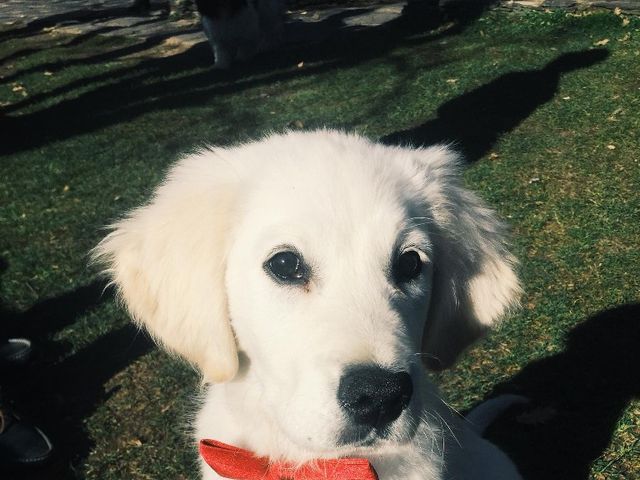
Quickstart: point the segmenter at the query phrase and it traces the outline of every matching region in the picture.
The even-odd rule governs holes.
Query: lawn
[[[531,398],[531,405],[506,415],[489,433],[514,458],[527,479],[640,479],[640,164],[640,19],[607,12],[580,15],[524,10],[403,17],[387,26],[346,30],[319,43],[294,45],[223,74],[212,69],[208,46],[201,44],[163,56],[160,42],[19,28],[0,32],[0,310],[6,333],[30,336],[38,346],[34,361],[20,375],[3,380],[3,391],[54,438],[59,454],[48,469],[28,474],[32,479],[193,479],[195,457],[184,428],[199,378],[190,367],[156,350],[146,336],[134,329],[88,263],[87,253],[104,234],[103,226],[146,198],[176,156],[202,143],[226,144],[277,129],[328,126],[350,129],[390,143],[453,141],[469,160],[464,179],[509,221],[526,291],[521,308],[499,329],[467,354],[454,369],[435,376],[451,405],[464,411],[496,392],[519,392]]]

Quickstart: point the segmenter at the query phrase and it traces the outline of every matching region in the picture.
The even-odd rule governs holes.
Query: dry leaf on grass
[[[142,441],[138,438],[134,438],[127,441],[127,443],[128,445],[136,447],[139,447],[143,445]]]
[[[20,93],[21,95],[25,97],[28,96],[28,93],[25,87],[22,85],[18,83],[14,83],[12,86],[12,91],[16,93]]]

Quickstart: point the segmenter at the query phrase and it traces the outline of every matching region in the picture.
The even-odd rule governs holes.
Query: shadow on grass
[[[555,355],[535,361],[506,383],[496,387],[494,393],[518,393],[531,399],[532,403],[524,412],[520,409],[504,416],[492,429],[491,436],[508,451],[527,480],[585,480],[589,478],[590,466],[602,454],[609,444],[621,416],[632,400],[640,397],[640,304],[629,304],[599,313],[580,324],[569,333],[565,350]]]
[[[445,103],[438,108],[437,117],[413,128],[392,133],[382,138],[383,142],[390,144],[431,145],[437,143],[453,143],[463,154],[467,162],[472,163],[488,153],[502,135],[514,129],[540,106],[552,100],[557,91],[560,78],[570,72],[590,67],[606,59],[609,55],[608,50],[596,49],[569,53],[560,56],[542,68],[505,74],[487,84],[468,92]]]
[[[93,447],[93,443],[86,429],[85,420],[113,394],[103,388],[107,381],[134,361],[149,352],[153,347],[151,340],[130,323],[115,329],[99,337],[96,341],[58,361],[53,360],[62,357],[71,347],[53,340],[54,334],[62,328],[73,324],[80,316],[97,307],[103,302],[112,300],[112,292],[104,290],[105,284],[99,280],[88,285],[43,301],[22,313],[12,311],[4,305],[0,306],[0,320],[4,334],[23,336],[32,339],[36,353],[35,358],[19,373],[2,379],[3,394],[16,405],[16,409],[43,429],[51,438],[56,449],[52,462],[44,468],[23,473],[11,472],[11,478],[18,480],[55,479],[78,478],[76,468],[81,466]]]
[[[207,44],[201,43],[182,53],[169,57],[143,60],[133,66],[83,79],[49,92],[43,93],[6,107],[0,111],[0,127],[6,134],[8,141],[0,143],[0,153],[10,153],[37,148],[49,142],[65,139],[133,119],[147,112],[200,105],[215,95],[235,93],[253,87],[354,66],[383,55],[401,43],[431,31],[445,22],[452,21],[454,26],[433,37],[458,34],[479,17],[492,0],[480,0],[472,7],[452,8],[447,13],[430,7],[428,2],[411,2],[405,8],[401,16],[380,26],[365,27],[361,26],[339,27],[346,18],[369,11],[365,8],[339,12],[320,22],[298,22],[290,26],[303,41],[260,56],[227,72],[213,71],[211,50]],[[99,81],[108,83],[75,97],[31,113],[13,116],[21,109],[33,107],[39,103]],[[102,61],[116,58],[125,52],[106,53]],[[155,37],[146,40],[155,46],[161,42]],[[301,59],[305,61],[305,68],[296,68]]]
[[[1,81],[7,84],[14,81],[19,77],[37,72],[43,72],[48,71],[54,73],[62,69],[67,69],[74,66],[85,65],[98,65],[114,61],[129,55],[134,55],[160,45],[166,40],[177,33],[170,31],[165,33],[154,35],[144,40],[125,47],[112,49],[103,53],[86,57],[68,57],[52,62],[38,64],[23,70],[17,70],[10,74],[2,76]],[[86,78],[82,81],[77,83],[73,82],[64,89],[57,89],[38,95],[31,96],[28,101],[15,104],[4,110],[6,114],[30,104],[34,104],[45,98],[49,98],[72,90],[82,85],[86,85]],[[58,44],[55,48],[69,48],[78,46],[92,39],[121,28],[121,27],[108,27],[99,28],[82,34],[76,35],[70,40],[63,44]],[[42,47],[33,47],[14,52],[0,60],[0,64],[41,51]],[[135,26],[151,23],[155,21],[150,20],[138,22]],[[184,34],[194,33],[198,30],[180,30]],[[91,81],[96,81],[100,78],[92,78]]]
[[[114,20],[127,16],[132,16],[132,12],[129,8],[123,7],[116,7],[112,8],[83,8],[64,12],[37,19],[17,28],[7,29],[0,31],[0,41],[11,39],[27,38],[33,35],[41,33],[43,30],[60,26]],[[157,17],[158,22],[166,20],[166,15]],[[165,3],[165,7],[168,12],[168,7]],[[161,8],[164,5],[157,5]]]
[[[104,27],[86,33],[77,35],[63,45],[65,47],[70,47],[78,45],[89,39],[99,35],[104,34],[117,29],[119,27]],[[0,64],[6,64],[16,59],[20,59],[44,49],[40,46],[34,46],[17,50],[0,59]],[[2,81],[7,84],[15,79],[18,76],[36,71],[51,69],[48,65],[39,65],[28,70],[17,71],[10,75],[2,76]]]
[[[159,46],[165,41],[173,36],[173,31],[153,36],[135,44],[113,49],[90,57],[70,58],[38,65],[3,77],[1,82],[8,83],[20,76],[39,71],[50,71],[55,72],[62,68],[67,68],[80,65],[84,66],[101,64],[116,61],[122,57],[139,54],[145,51]],[[52,98],[68,93],[92,83],[107,81],[114,78],[114,72],[108,72],[70,82],[63,86],[44,92],[32,95],[27,99],[4,107],[1,111],[7,114]],[[97,36],[96,32],[89,33],[75,37],[73,41],[63,45],[65,47],[76,45]],[[137,71],[138,67],[118,70],[118,75],[126,76],[128,73]],[[181,33],[194,33],[196,30],[186,30]]]

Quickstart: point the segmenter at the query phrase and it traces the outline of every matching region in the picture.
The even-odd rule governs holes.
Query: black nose
[[[413,392],[413,387],[410,375],[406,372],[396,372],[371,364],[349,366],[344,372],[340,380],[337,394],[339,403],[349,416],[351,420],[358,424],[379,428],[383,427],[398,418],[409,403]]]

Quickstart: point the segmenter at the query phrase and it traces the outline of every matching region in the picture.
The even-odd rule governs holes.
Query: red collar
[[[369,461],[363,458],[321,459],[299,465],[286,462],[271,462],[265,457],[257,457],[252,452],[212,440],[201,440],[199,447],[200,454],[207,464],[217,473],[223,477],[235,480],[378,480],[377,474]]]

